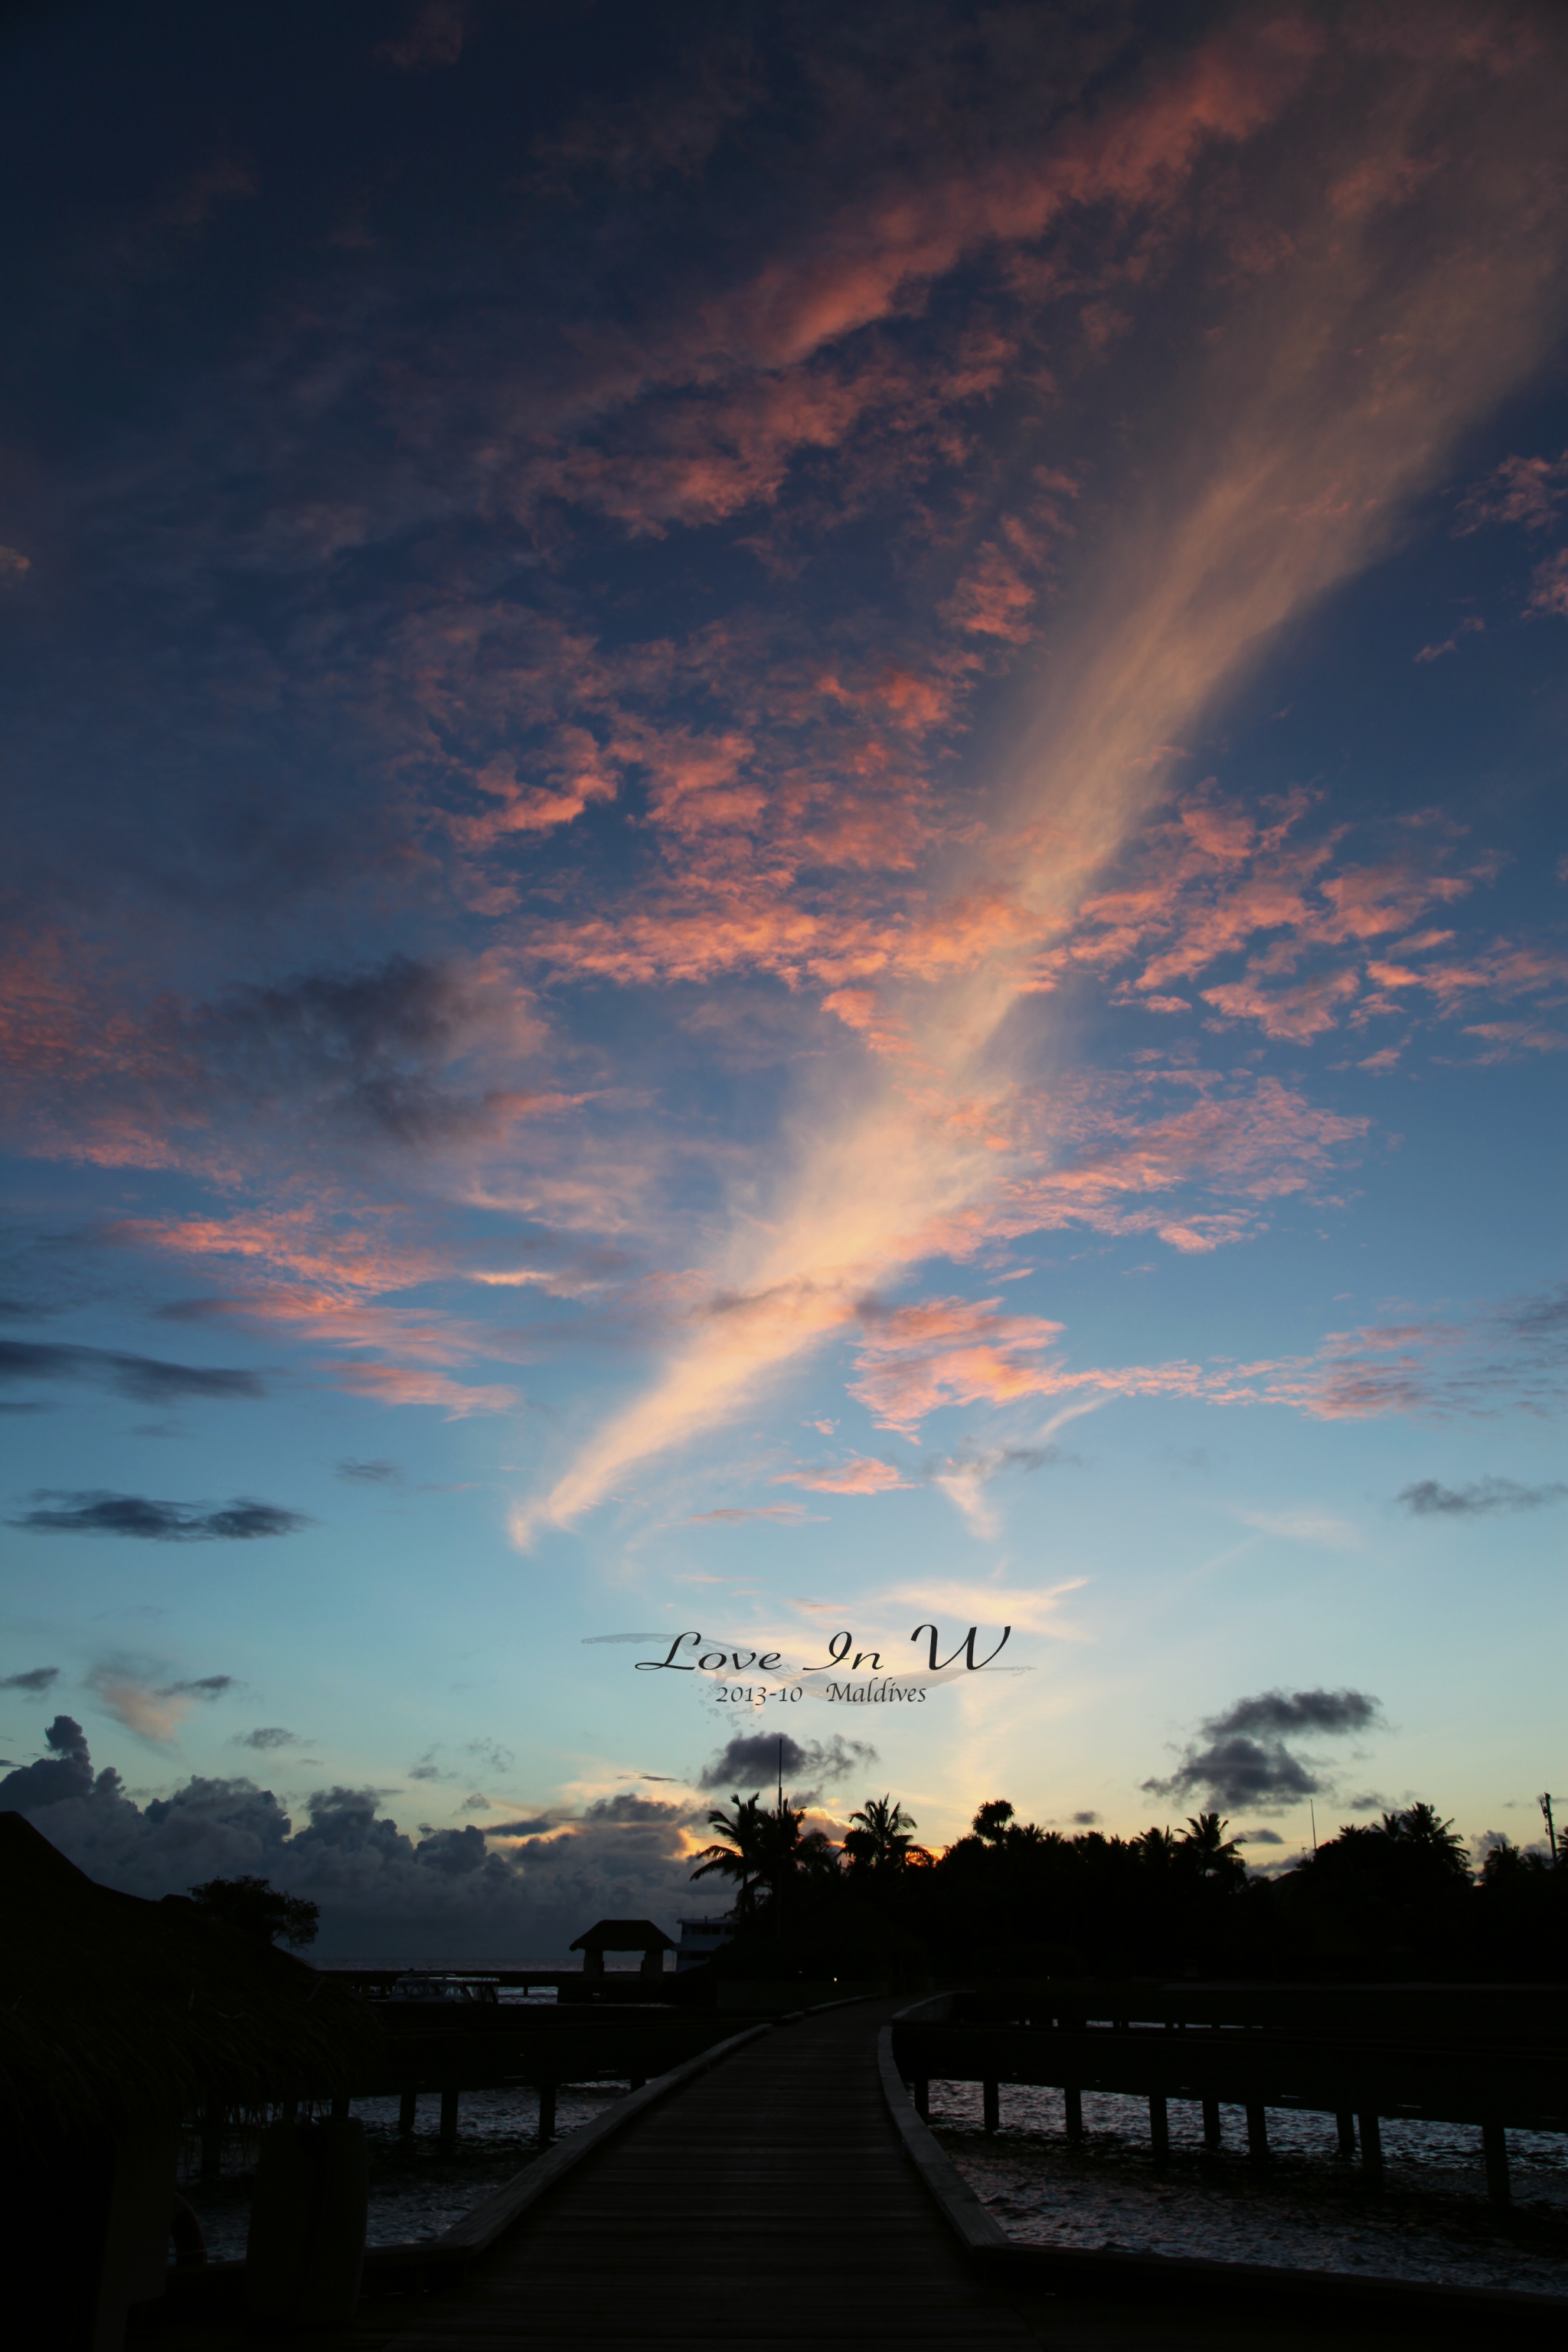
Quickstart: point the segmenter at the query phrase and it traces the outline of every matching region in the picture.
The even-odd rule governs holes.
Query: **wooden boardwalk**
[[[1036,2345],[1034,2331],[974,2279],[903,2153],[885,2107],[876,2067],[876,2031],[900,2002],[851,2006],[773,2031],[634,2121],[575,2170],[479,2264],[458,2293],[425,2305],[395,2329],[400,2352],[628,2352],[651,2346],[735,2352],[742,2347],[812,2345],[828,2352],[893,2343],[948,2352],[969,2347]]]
[[[428,2296],[368,2298],[351,2325],[304,2338],[319,2352],[751,2352],[756,2347],[835,2352],[897,2345],[920,2352],[988,2352],[993,2346],[1055,2352],[1429,2352],[1442,2312],[1334,2313],[1273,2300],[1265,2309],[1172,2297],[1162,2286],[1057,2294],[1035,2281],[996,2277],[968,2260],[903,2148],[887,2108],[878,2068],[878,2031],[904,2004],[890,2000],[858,2004],[773,2028],[629,2119],[572,2168],[450,2291]],[[132,2352],[164,2343],[170,2352],[297,2352],[300,2336],[145,2305],[132,2321]]]

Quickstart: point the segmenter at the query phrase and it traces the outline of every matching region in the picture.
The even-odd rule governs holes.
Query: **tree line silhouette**
[[[969,1832],[935,1855],[914,1842],[918,1823],[891,1795],[866,1800],[839,1844],[805,1826],[805,1807],[763,1803],[759,1793],[709,1815],[715,1840],[700,1854],[694,1878],[721,1877],[733,1887],[734,1942],[720,1966],[728,1973],[814,1977],[895,1972],[994,1977],[1155,1975],[1334,1980],[1402,1979],[1528,1981],[1568,1977],[1568,1858],[1496,1843],[1474,1869],[1464,1842],[1429,1802],[1415,1802],[1367,1824],[1348,1824],[1300,1860],[1267,1876],[1250,1874],[1227,1822],[1211,1811],[1126,1839],[1089,1830],[1070,1836],[1019,1819],[1005,1799],[981,1805]]]

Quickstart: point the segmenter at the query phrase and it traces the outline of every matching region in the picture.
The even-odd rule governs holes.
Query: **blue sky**
[[[1563,1541],[1563,654],[1568,634],[1559,21],[1535,7],[1234,9],[574,9],[367,5],[259,12],[57,10],[12,20],[5,153],[32,228],[9,257],[0,647],[8,699],[4,1750],[34,1819],[88,1867],[142,1892],[254,1867],[322,1900],[331,1948],[552,1952],[600,1911],[675,1916],[709,1804],[757,1762],[728,1744],[788,1723],[793,1780],[826,1826],[890,1787],[939,1843],[999,1793],[1038,1820],[1129,1831],[1213,1802],[1277,1863],[1324,1823],[1424,1795],[1472,1835],[1531,1836],[1555,1766]],[[1011,1639],[995,1667],[874,1709],[806,1696],[746,1711],[606,1635],[702,1633],[804,1668],[837,1628],[903,1662],[921,1622]],[[1240,1701],[1265,1692],[1349,1694],[1229,1773],[1214,1759]]]

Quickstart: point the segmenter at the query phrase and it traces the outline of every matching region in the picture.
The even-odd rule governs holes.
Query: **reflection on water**
[[[439,2235],[537,2156],[538,2093],[522,2087],[463,2093],[457,2147],[444,2152],[438,2143],[439,2094],[420,2095],[415,2135],[406,2138],[397,2131],[399,2102],[396,2096],[355,2100],[350,2111],[365,2124],[370,2173],[369,2245],[428,2241]],[[210,2260],[244,2258],[256,2155],[256,2140],[226,2147],[220,2179],[205,2183],[183,2176],[180,2190],[198,2213]],[[557,2094],[556,2131],[561,2137],[590,2122],[628,2088],[625,2083],[561,2086]],[[194,2143],[182,2171],[194,2170]]]
[[[984,2137],[979,2084],[931,2082],[929,2119],[965,2179],[1010,2235],[1027,2243],[1350,2273],[1439,2284],[1568,2295],[1568,2140],[1555,2134],[1509,2132],[1514,2207],[1498,2210],[1486,2201],[1479,2128],[1383,2119],[1383,2182],[1339,2157],[1332,2116],[1268,2109],[1269,2162],[1257,2173],[1247,2160],[1244,2109],[1221,2106],[1224,2149],[1218,2159],[1205,2158],[1198,2105],[1170,2101],[1171,2162],[1156,2171],[1150,2157],[1147,2101],[1135,2095],[1084,2093],[1085,2140],[1075,2149],[1065,2139],[1062,2093],[1049,2088],[1002,2085],[1000,2134]]]

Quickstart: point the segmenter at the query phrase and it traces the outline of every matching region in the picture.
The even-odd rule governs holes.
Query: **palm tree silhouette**
[[[904,1867],[912,1853],[924,1854],[909,1834],[918,1824],[889,1794],[880,1799],[869,1799],[849,1817],[858,1826],[848,1831],[842,1846],[853,1865],[878,1874]]]

